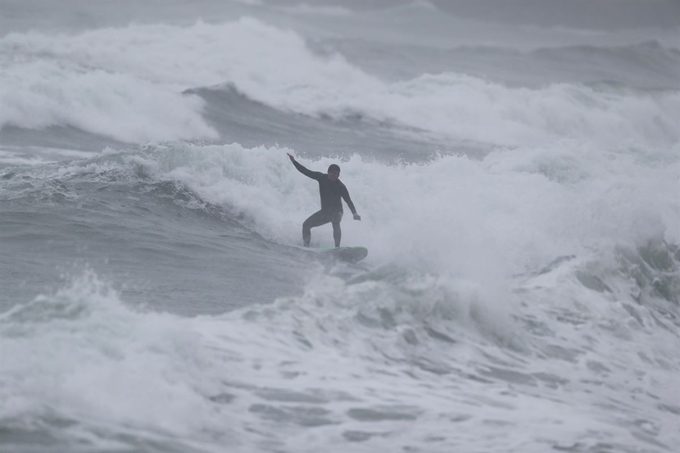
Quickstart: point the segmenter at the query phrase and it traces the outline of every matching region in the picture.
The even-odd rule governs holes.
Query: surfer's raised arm
[[[315,172],[308,169],[296,161],[294,157],[290,153],[286,153],[291,161],[299,172],[312,179],[319,180],[319,178],[324,176],[324,174],[319,172]]]

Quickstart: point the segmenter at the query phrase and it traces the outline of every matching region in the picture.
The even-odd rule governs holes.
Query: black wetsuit
[[[323,225],[327,223],[331,222],[333,227],[333,235],[336,247],[340,247],[341,233],[340,223],[343,215],[343,209],[341,199],[344,199],[353,214],[356,214],[356,210],[346,187],[339,179],[335,181],[331,181],[325,173],[311,171],[300,164],[296,161],[292,161],[296,168],[303,174],[318,181],[321,205],[321,209],[304,221],[302,230],[304,246],[309,246],[311,238],[311,228]]]

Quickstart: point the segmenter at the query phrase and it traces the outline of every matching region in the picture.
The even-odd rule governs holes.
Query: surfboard
[[[361,246],[354,246],[352,247],[331,247],[315,249],[321,255],[338,259],[350,262],[357,262],[365,258],[368,254],[368,249]]]

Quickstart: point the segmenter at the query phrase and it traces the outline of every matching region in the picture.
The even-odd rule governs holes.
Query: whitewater
[[[672,24],[591,28],[543,23],[512,23],[466,14],[445,2],[287,2],[244,1],[54,2],[0,0],[0,452],[364,452],[675,453],[680,441],[680,19]],[[287,158],[289,152],[311,170],[324,171],[335,162],[363,220],[355,222],[345,213],[342,244],[367,246],[369,257],[357,264],[315,258],[301,248],[301,222],[319,208],[317,184],[298,173]],[[312,229],[313,247],[333,245],[331,226]]]

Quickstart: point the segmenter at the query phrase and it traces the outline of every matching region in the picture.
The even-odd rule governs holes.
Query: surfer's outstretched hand
[[[294,162],[295,160],[295,158],[289,153],[287,153],[288,156],[291,162]]]
[[[356,220],[361,221],[361,217],[360,215],[355,213],[353,216],[354,220]]]

